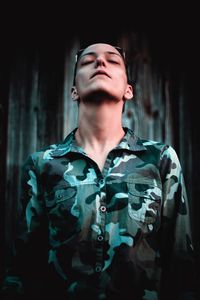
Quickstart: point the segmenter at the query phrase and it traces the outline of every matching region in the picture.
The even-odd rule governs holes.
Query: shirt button
[[[100,211],[102,212],[106,212],[106,208],[103,204],[101,207],[100,205]]]
[[[97,240],[100,242],[104,240],[102,239],[104,239],[102,235],[99,235],[97,238]]]
[[[99,182],[100,185],[103,185],[104,183],[104,179],[100,179]]]
[[[95,272],[99,273],[100,271],[101,273],[102,267],[100,266],[96,266],[95,268]]]

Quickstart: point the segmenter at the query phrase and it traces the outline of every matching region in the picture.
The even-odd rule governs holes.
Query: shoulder
[[[181,173],[182,173],[182,169],[179,158],[176,151],[173,146],[160,142],[149,140],[141,140],[143,144],[146,148],[147,149],[147,153],[148,161],[150,161],[155,164],[156,164],[160,172],[161,178],[166,178],[166,176],[174,176],[178,178]]]
[[[159,141],[144,139],[140,139],[142,143],[147,150],[155,153],[159,153],[161,159],[166,158],[170,158],[174,160],[177,160],[178,158],[177,153],[175,149],[172,145],[164,143]]]
[[[67,152],[70,146],[73,139],[74,134],[75,130],[73,130],[73,131],[69,133],[65,139],[59,142],[45,146],[36,151],[29,154],[26,159],[24,163],[25,165],[30,164],[37,165],[46,162],[46,161],[54,159],[54,155],[58,150],[61,152]]]
[[[138,150],[142,152],[141,156],[150,156],[155,158],[156,160],[169,158],[173,160],[178,160],[178,157],[176,151],[172,145],[157,140],[147,139],[142,138],[136,135],[132,129],[128,128],[125,127],[126,136],[129,143],[131,145],[131,149],[136,151]]]
[[[178,169],[180,169],[180,163],[179,158],[175,149],[172,145],[168,144],[158,141],[145,139],[141,139],[141,141],[143,145],[146,149],[146,155],[149,157],[151,157],[151,160],[156,162],[158,163],[156,164],[162,168],[167,166],[171,168]]]

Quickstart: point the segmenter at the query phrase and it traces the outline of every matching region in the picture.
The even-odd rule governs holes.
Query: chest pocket
[[[73,187],[65,185],[65,186],[58,187],[53,191],[47,195],[45,197],[45,201],[46,207],[50,209],[56,206],[57,205],[66,206],[70,205],[71,202],[71,205],[74,200],[75,202],[76,194],[77,190],[76,187]]]
[[[140,182],[134,181],[127,182],[128,194],[128,214],[130,218],[140,222],[148,224],[152,224],[156,222],[158,219],[160,215],[161,203],[162,192],[161,187],[157,184],[151,181],[145,180],[144,182]]]
[[[49,220],[49,225],[50,241],[53,246],[58,246],[63,242],[67,240],[77,232],[80,230],[79,224],[78,222],[78,218],[80,211],[77,205],[77,188],[66,185],[57,187],[50,193],[45,197],[45,202]]]

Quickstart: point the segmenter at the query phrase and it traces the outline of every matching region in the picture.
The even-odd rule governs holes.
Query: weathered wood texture
[[[75,54],[80,45],[79,38],[71,40],[63,46],[43,49],[38,48],[34,51],[19,49],[15,50],[14,57],[10,66],[8,94],[8,113],[4,121],[7,125],[7,152],[2,153],[1,162],[6,159],[6,175],[5,196],[3,208],[4,222],[3,226],[8,254],[13,240],[16,234],[16,226],[18,222],[20,205],[19,200],[21,167],[28,154],[37,150],[46,145],[57,142],[64,138],[77,124],[77,104],[71,100],[70,91],[71,89]],[[153,56],[146,37],[133,33],[129,34],[121,34],[118,39],[119,43],[125,48],[130,65],[130,73],[134,83],[134,99],[128,102],[123,116],[123,124],[134,129],[137,135],[141,137],[168,143],[175,147],[180,158],[186,178],[186,182],[188,187],[189,197],[193,197],[192,182],[193,178],[192,173],[194,164],[193,159],[193,144],[191,138],[191,119],[187,89],[184,76],[165,66],[160,67],[159,62]]]

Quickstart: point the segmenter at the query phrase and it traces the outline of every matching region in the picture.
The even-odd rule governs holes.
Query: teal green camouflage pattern
[[[179,160],[175,151],[172,147],[161,143],[139,139],[129,128],[124,128],[126,134],[117,147],[109,153],[102,173],[97,165],[76,143],[74,136],[75,130],[69,134],[64,141],[32,154],[27,160],[24,166],[22,203],[24,208],[24,221],[20,238],[27,244],[31,241],[37,245],[32,247],[37,254],[47,252],[47,260],[51,270],[56,273],[66,288],[66,295],[70,295],[71,299],[77,299],[86,292],[88,299],[100,299],[118,299],[122,296],[128,299],[160,299],[161,280],[176,271],[173,262],[181,256],[184,261],[192,251],[189,209],[183,176]],[[46,234],[47,238],[41,235]],[[43,246],[45,251],[41,250]]]

